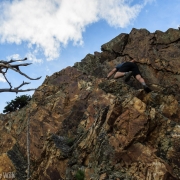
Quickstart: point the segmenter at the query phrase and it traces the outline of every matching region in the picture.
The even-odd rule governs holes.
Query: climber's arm
[[[107,78],[110,78],[115,72],[116,74],[117,69],[115,67],[113,70],[108,73]]]

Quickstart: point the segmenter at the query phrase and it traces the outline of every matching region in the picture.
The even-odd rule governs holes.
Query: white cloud
[[[129,25],[133,19],[137,17],[143,5],[137,4],[131,6],[130,1],[126,0],[89,0],[91,1],[83,0],[43,0],[39,1],[35,0],[19,0],[9,1],[8,0],[0,3],[0,9],[1,13],[0,22],[0,43],[4,42],[20,44],[23,40],[24,41],[29,43],[28,47],[32,47],[34,44],[38,50],[43,50],[44,54],[48,60],[52,60],[58,57],[60,53],[61,46],[66,46],[69,41],[71,41],[75,44],[83,44],[82,32],[85,31],[86,26],[99,20],[102,19],[106,20],[110,26],[121,27],[125,27]],[[153,0],[144,0],[144,3],[146,3]]]
[[[34,53],[27,53],[26,56],[28,60],[32,61],[32,63],[43,63],[43,60],[42,59],[38,59]]]
[[[41,63],[44,61],[41,59],[39,59],[36,57],[37,51],[33,51],[35,52],[30,52],[25,55],[25,58],[26,56],[28,60],[32,61],[32,63]],[[24,59],[18,54],[14,54],[6,57],[7,60],[12,60],[10,59],[15,60],[19,60]],[[17,63],[23,63],[21,61],[17,61]]]
[[[144,5],[146,5],[147,3],[151,3],[150,4],[154,2],[156,2],[156,0],[144,0]]]
[[[106,20],[107,21],[109,25],[117,27],[125,27],[130,24],[131,21],[136,18],[142,7],[142,5],[136,5],[132,6],[124,0],[107,0],[103,0],[103,4],[101,1],[100,5],[99,14],[101,18]]]
[[[6,82],[6,81],[2,74],[0,74],[0,82]]]
[[[49,72],[50,72],[50,70],[48,66],[46,66],[46,71]]]
[[[18,60],[21,59],[20,55],[18,54],[14,54],[6,57],[7,60],[12,60],[10,59],[14,60]]]

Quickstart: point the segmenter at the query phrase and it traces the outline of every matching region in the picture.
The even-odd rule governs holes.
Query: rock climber
[[[107,76],[107,80],[108,79],[115,73],[114,78],[116,79],[124,76],[125,78],[125,82],[129,81],[132,75],[142,84],[144,89],[147,93],[151,92],[151,89],[146,85],[145,81],[142,77],[138,67],[136,63],[134,62],[136,62],[134,59],[128,62],[124,62],[120,64],[119,64],[113,69],[112,70]]]

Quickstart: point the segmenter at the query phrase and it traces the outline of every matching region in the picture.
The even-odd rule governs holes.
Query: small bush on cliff
[[[84,180],[85,176],[84,171],[80,170],[79,169],[76,173],[75,178],[77,180]]]
[[[31,96],[29,95],[22,95],[20,96],[15,96],[17,97],[13,100],[10,101],[12,102],[7,102],[8,105],[4,107],[3,113],[6,113],[15,111],[19,109],[20,109],[26,105],[27,105],[28,101],[32,100],[31,99]]]
[[[75,139],[73,138],[68,138],[67,140],[67,144],[68,146],[72,146],[74,143]]]

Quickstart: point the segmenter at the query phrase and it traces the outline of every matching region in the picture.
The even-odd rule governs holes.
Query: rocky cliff
[[[43,83],[34,94],[29,104],[21,110],[4,115],[0,114],[0,172],[1,176],[5,172],[14,172],[16,180],[25,180],[27,177],[28,166],[27,155],[27,126],[29,127],[30,139],[30,170],[31,180],[74,180],[72,179],[98,180],[176,180],[180,179],[180,30],[170,29],[165,32],[158,31],[151,33],[145,29],[133,29],[129,34],[121,34],[102,46],[102,52],[95,52],[93,55],[89,54],[80,62],[75,63],[74,67],[68,67],[46,78]],[[153,91],[150,93],[145,93],[138,81],[132,77],[128,83],[124,82],[123,78],[106,80],[105,78],[108,72],[117,64],[123,61],[128,61],[133,58],[135,58],[144,78]]]

